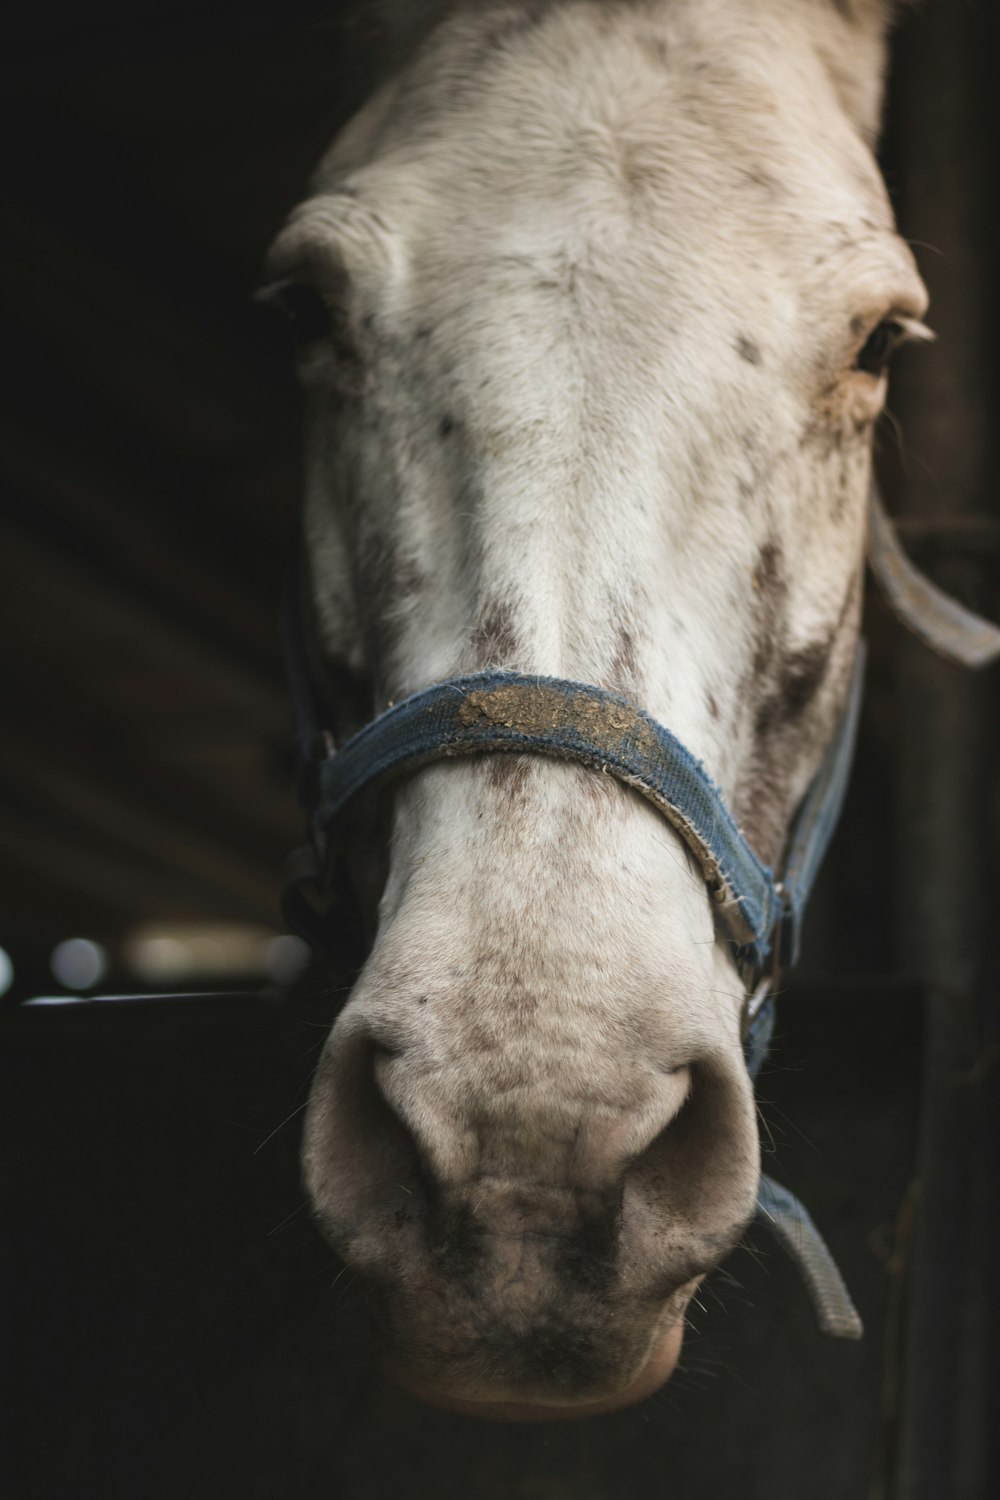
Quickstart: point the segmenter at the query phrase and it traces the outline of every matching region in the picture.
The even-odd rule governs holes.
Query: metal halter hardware
[[[771,988],[777,964],[796,962],[805,907],[839,815],[852,759],[863,686],[865,650],[860,642],[843,710],[818,772],[793,819],[779,880],[750,847],[709,772],[670,730],[614,692],[587,684],[510,672],[481,672],[437,683],[390,707],[337,750],[332,730],[332,705],[316,689],[322,665],[301,584],[301,559],[297,559],[285,593],[283,620],[286,667],[293,704],[299,798],[309,817],[311,845],[292,856],[285,878],[283,905],[287,923],[316,947],[328,947],[326,910],[338,894],[334,829],[350,805],[363,793],[440,759],[495,753],[533,754],[579,763],[620,780],[653,804],[683,839],[702,871],[720,921],[735,944],[752,989],[744,1014],[744,1056],[752,1079],[765,1059],[773,1023]],[[956,664],[978,668],[1000,657],[1000,629],[958,605],[915,569],[902,551],[873,484],[870,509],[869,562],[894,612],[925,644]],[[757,1214],[791,1254],[811,1294],[821,1330],[837,1337],[860,1338],[862,1324],[829,1251],[801,1203],[767,1176],[760,1179]]]

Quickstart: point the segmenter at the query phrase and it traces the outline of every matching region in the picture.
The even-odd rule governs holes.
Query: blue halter
[[[387,709],[337,750],[314,684],[322,662],[310,672],[309,635],[296,571],[286,593],[284,627],[287,667],[295,711],[299,795],[310,815],[313,846],[293,856],[285,882],[285,912],[288,923],[316,946],[326,946],[326,919],[304,896],[304,888],[331,894],[335,828],[355,799],[429,763],[458,756],[493,753],[529,753],[578,763],[622,781],[653,804],[673,826],[697,860],[719,918],[759,983],[745,1015],[745,1059],[752,1079],[764,1061],[774,1023],[770,979],[777,961],[795,961],[806,903],[840,811],[854,747],[864,672],[864,646],[859,646],[844,710],[821,766],[793,822],[780,882],[741,833],[721,791],[702,764],[671,731],[615,693],[591,685],[510,672],[486,672],[440,682]],[[757,1214],[789,1251],[809,1289],[822,1331],[841,1337],[859,1338],[862,1326],[835,1263],[802,1204],[771,1178],[760,1178]]]
[[[696,858],[723,924],[758,970],[774,952],[792,963],[798,952],[801,924],[809,894],[840,812],[854,746],[863,682],[864,650],[860,648],[855,662],[847,703],[820,770],[794,821],[781,881],[761,861],[740,830],[720,790],[703,766],[671,731],[615,693],[582,683],[500,670],[441,681],[389,708],[318,765],[319,796],[313,815],[313,835],[324,840],[347,806],[360,794],[439,759],[482,753],[529,753],[582,764],[620,780],[651,802],[678,832]]]
[[[749,1074],[754,1080],[767,1054],[774,1018],[770,991],[776,966],[797,960],[804,910],[839,815],[852,759],[863,685],[865,650],[860,642],[844,707],[818,772],[792,821],[779,880],[751,848],[707,769],[670,730],[614,692],[587,684],[503,671],[478,673],[434,684],[386,710],[337,750],[331,729],[332,703],[323,701],[315,687],[324,670],[295,568],[286,591],[283,624],[286,664],[294,711],[299,796],[310,817],[312,846],[293,854],[285,877],[284,906],[287,923],[318,947],[328,946],[326,914],[305,894],[310,890],[328,904],[335,895],[333,829],[357,797],[435,761],[471,754],[526,753],[579,763],[622,781],[653,804],[682,837],[701,869],[720,921],[735,943],[753,990],[745,1010],[744,1053]],[[1000,656],[1000,631],[943,595],[904,557],[873,486],[868,558],[893,610],[932,649],[965,666],[982,666]],[[788,1190],[762,1175],[756,1213],[791,1254],[810,1292],[823,1332],[857,1339],[862,1325],[835,1263],[805,1209]]]

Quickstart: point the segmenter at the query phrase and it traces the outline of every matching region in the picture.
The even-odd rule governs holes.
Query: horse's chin
[[[535,1402],[468,1400],[443,1392],[421,1382],[412,1380],[396,1368],[386,1367],[386,1374],[409,1394],[430,1405],[456,1413],[491,1421],[522,1422],[575,1420],[609,1414],[647,1398],[660,1388],[673,1373],[680,1356],[684,1326],[683,1319],[679,1319],[655,1345],[639,1374],[622,1391],[596,1401],[567,1401],[558,1405]]]

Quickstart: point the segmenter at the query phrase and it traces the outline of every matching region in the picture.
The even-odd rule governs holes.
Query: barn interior
[[[295,541],[299,496],[299,402],[291,367],[261,336],[252,301],[266,247],[327,141],[434,8],[341,0],[95,3],[27,9],[4,24],[0,271],[2,635],[0,639],[0,1051],[6,1148],[1,1162],[6,1395],[0,1471],[17,1500],[247,1497],[616,1500],[652,1493],[704,1500],[936,1500],[1000,1494],[997,1401],[1000,1089],[997,669],[974,677],[938,662],[906,637],[872,589],[865,610],[871,660],[861,739],[847,808],[811,911],[802,967],[784,982],[777,1039],[759,1091],[768,1169],[803,1197],[841,1264],[867,1327],[860,1345],[823,1341],[792,1267],[758,1230],[706,1285],[677,1378],[642,1406],[586,1424],[497,1427],[420,1407],[381,1379],[359,1294],[311,1222],[297,1176],[298,1128],[312,1068],[347,981],[286,939],[277,903],[282,863],[303,836],[291,783],[290,718],[276,626],[283,565]],[[882,162],[898,216],[930,288],[937,345],[901,358],[876,451],[884,489],[910,555],[967,604],[999,620],[994,171],[986,148],[998,127],[993,20],[985,8],[928,0],[903,17],[893,54]]]

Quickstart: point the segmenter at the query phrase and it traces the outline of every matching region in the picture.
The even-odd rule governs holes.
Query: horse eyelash
[[[936,341],[937,335],[933,330],[919,319],[902,315],[895,315],[886,321],[893,321],[900,329],[902,334],[899,344],[912,343],[924,343]]]

